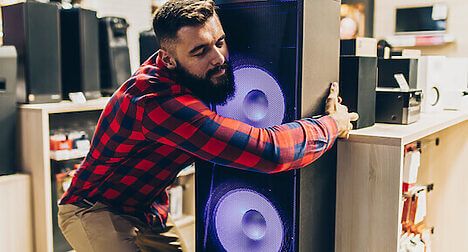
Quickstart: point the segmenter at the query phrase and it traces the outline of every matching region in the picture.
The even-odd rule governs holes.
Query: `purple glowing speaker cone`
[[[268,113],[268,100],[265,94],[265,93],[260,90],[256,89],[254,89],[247,94],[244,99],[242,109],[245,115],[248,119],[252,121],[257,122],[265,118],[265,117]]]
[[[242,219],[242,227],[244,234],[248,237],[253,240],[258,240],[262,239],[265,235],[266,231],[266,223],[265,219],[261,213],[255,210],[252,209],[247,211],[244,215]]]
[[[236,87],[234,98],[225,105],[216,107],[218,113],[223,116],[228,117],[247,123],[256,127],[262,128],[282,124],[285,113],[285,98],[278,82],[266,71],[258,67],[252,66],[245,66],[234,70],[234,76]]]
[[[282,220],[277,211],[270,201],[260,193],[247,189],[235,189],[224,195],[218,202],[214,211],[214,218],[216,234],[221,244],[226,251],[231,252],[262,252],[266,251],[271,252],[279,252],[282,246],[284,233]]]

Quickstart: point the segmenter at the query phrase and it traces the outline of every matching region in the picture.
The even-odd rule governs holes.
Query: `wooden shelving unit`
[[[21,171],[30,174],[32,183],[33,219],[34,228],[33,232],[35,252],[47,252],[58,251],[54,246],[54,224],[53,207],[57,202],[52,199],[53,191],[50,148],[49,143],[49,134],[50,130],[54,125],[54,121],[50,118],[60,114],[65,118],[68,116],[75,116],[80,113],[92,111],[100,113],[107,103],[109,99],[108,97],[89,101],[83,104],[76,104],[69,102],[65,102],[45,104],[29,104],[19,105],[18,111],[19,139],[20,151],[18,152]]]
[[[77,103],[73,103],[69,101],[63,101],[59,103],[35,104],[23,104],[18,107],[23,110],[40,111],[50,114],[61,113],[76,112],[87,111],[98,110],[102,110],[108,102],[110,98],[105,97],[97,99],[93,100],[90,100],[85,103],[79,104]]]
[[[106,105],[110,98],[102,98],[89,101],[83,104],[74,104],[70,102],[65,102],[49,104],[27,104],[19,106],[19,129],[20,145],[19,158],[22,171],[31,175],[32,185],[33,211],[33,219],[34,227],[33,234],[35,245],[34,251],[39,252],[44,252],[61,251],[57,247],[56,241],[57,241],[57,228],[54,224],[56,218],[54,210],[56,202],[54,198],[54,187],[52,179],[53,172],[51,165],[51,161],[58,162],[81,158],[85,157],[83,155],[71,156],[67,158],[61,159],[54,158],[49,149],[49,142],[50,130],[54,128],[54,124],[63,123],[62,120],[76,120],[76,118],[83,118],[89,115],[97,122],[97,117]],[[194,167],[189,168],[181,172],[178,177],[179,183],[183,185],[183,217],[176,220],[174,220],[179,229],[188,248],[194,251],[195,231],[195,212],[194,171]]]
[[[447,34],[421,34],[417,35],[403,35],[391,36],[386,38],[391,45],[395,47],[406,47],[427,46],[438,46],[443,45],[454,42],[455,40],[454,36]]]
[[[422,114],[419,121],[410,125],[377,124],[373,127],[352,131],[348,140],[338,140],[335,243],[335,251],[386,251],[397,252],[399,247],[399,239],[401,232],[400,222],[402,213],[401,199],[402,195],[402,178],[404,146],[415,141],[420,141],[422,151],[417,183],[423,185],[434,184],[434,190],[428,194],[426,223],[434,228],[434,233],[431,238],[432,242],[432,251],[468,251],[468,242],[466,238],[468,222],[468,189],[465,181],[468,176],[468,171],[465,159],[468,155],[468,111],[444,111],[439,113]]]
[[[0,176],[0,251],[8,251],[33,252],[33,240],[32,223],[31,200],[31,176],[24,174],[14,174],[12,175],[8,175]]]

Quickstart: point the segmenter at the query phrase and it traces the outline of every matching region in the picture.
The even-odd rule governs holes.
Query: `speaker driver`
[[[236,88],[234,98],[225,105],[217,106],[217,112],[222,115],[228,117],[242,121],[256,127],[262,128],[282,124],[285,114],[285,98],[278,82],[272,75],[258,66],[248,66],[242,66],[234,70],[234,77]]]
[[[284,234],[283,223],[277,210],[267,198],[259,193],[249,189],[242,188],[233,190],[225,194],[218,202],[215,208],[214,215],[215,228],[218,239],[225,250],[229,252],[276,251],[280,251],[283,243],[283,236]]]

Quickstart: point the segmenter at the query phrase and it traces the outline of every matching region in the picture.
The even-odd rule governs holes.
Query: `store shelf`
[[[32,216],[31,181],[31,176],[26,174],[15,174],[9,175],[0,176],[0,244],[0,251],[11,251],[32,252],[34,247],[32,230],[33,224]]]
[[[467,223],[468,201],[462,200],[468,193],[465,185],[468,174],[465,158],[468,154],[468,111],[444,111],[422,115],[420,120],[410,125],[377,124],[372,127],[352,131],[349,139],[338,139],[337,144],[337,177],[336,200],[335,251],[372,251],[393,252],[398,251],[401,233],[403,164],[404,164],[404,149],[406,144],[418,141],[421,146],[421,165],[418,172],[417,185],[434,184],[434,190],[428,195],[426,219],[428,227],[435,227],[435,232],[431,235],[432,251],[468,251],[468,242],[463,239],[466,234],[466,226],[459,223]]]
[[[79,111],[100,110],[104,108],[110,99],[110,97],[97,98],[99,99],[90,100],[85,103],[80,104],[78,103],[73,103],[69,101],[64,101],[57,103],[32,104],[23,104],[18,107],[24,109],[37,110],[41,110],[49,114],[58,113],[75,112]]]
[[[88,152],[89,151],[73,150],[72,150],[65,151],[61,151],[61,153],[51,151],[50,154],[50,159],[57,161],[63,161],[81,158],[87,157],[86,156]]]
[[[445,110],[445,111],[430,113],[422,113],[420,120],[409,125],[385,124],[378,123],[371,127],[351,131],[348,141],[360,142],[375,143],[390,145],[403,145],[450,127],[466,120],[468,120],[468,110],[452,111]]]
[[[18,131],[20,151],[18,161],[22,171],[31,175],[32,185],[33,211],[33,235],[35,251],[48,252],[57,251],[62,247],[64,239],[58,228],[56,216],[57,206],[55,203],[59,195],[56,195],[55,184],[53,180],[56,171],[51,168],[51,160],[56,159],[60,161],[84,157],[84,151],[80,153],[76,152],[66,157],[58,157],[51,154],[50,147],[50,133],[52,129],[72,125],[66,121],[75,120],[79,120],[78,127],[81,124],[86,127],[86,122],[96,125],[100,113],[107,103],[110,98],[99,98],[101,99],[92,100],[82,104],[76,104],[69,102],[65,102],[45,104],[26,104],[18,105],[18,123],[19,127]]]
[[[449,43],[456,41],[455,40],[454,36],[447,34],[441,34],[429,35],[406,35],[390,36],[385,39],[394,47],[405,47],[424,46],[428,46],[443,45]]]
[[[108,102],[110,98],[101,98],[81,104],[74,104],[70,102],[63,102],[52,104],[27,104],[19,105],[19,121],[20,163],[22,171],[31,174],[32,184],[33,212],[33,235],[36,251],[52,252],[57,251],[63,245],[63,241],[60,237],[56,217],[56,202],[59,195],[55,195],[56,181],[50,178],[55,178],[56,172],[51,166],[55,161],[64,161],[74,159],[84,158],[87,153],[73,151],[64,157],[55,155],[50,150],[50,133],[54,130],[70,127],[75,130],[72,121],[79,121],[78,126],[89,127],[85,122],[97,122],[99,115]],[[182,217],[174,221],[188,246],[193,249],[195,237],[195,214],[194,166],[190,165],[178,174],[178,183],[183,186],[183,204]]]

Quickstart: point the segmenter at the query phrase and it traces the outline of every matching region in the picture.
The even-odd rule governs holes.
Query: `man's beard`
[[[177,62],[177,66],[174,70],[178,83],[188,88],[192,93],[203,101],[209,104],[220,105],[224,105],[228,100],[234,96],[235,90],[233,70],[231,64],[227,62],[208,71],[205,78],[200,78],[191,74]],[[224,69],[226,71],[222,76],[216,77],[217,83],[211,82],[211,77]]]

